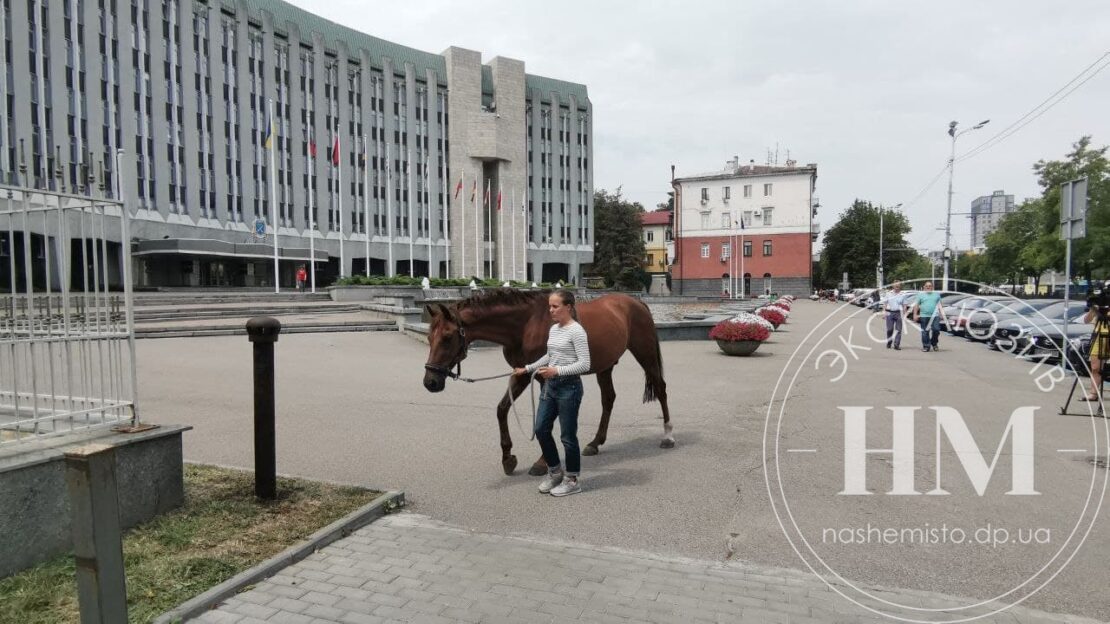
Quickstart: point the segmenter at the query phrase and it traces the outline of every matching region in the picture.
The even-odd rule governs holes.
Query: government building
[[[802,165],[788,159],[784,166],[772,165],[741,164],[738,157],[727,162],[723,170],[676,178],[672,183],[675,190],[676,212],[674,227],[675,259],[671,269],[673,294],[709,296],[730,295],[733,288],[745,297],[772,293],[808,296],[812,291],[812,249],[820,229],[815,220],[817,165],[813,163]]]
[[[132,215],[133,280],[137,286],[272,286],[275,228],[282,286],[292,286],[298,267],[315,265],[318,283],[353,274],[473,277],[545,281],[580,279],[580,266],[593,260],[592,108],[585,85],[527,74],[523,61],[496,56],[484,63],[480,52],[451,47],[439,54],[412,49],[341,26],[279,0],[224,2],[217,0],[31,0],[4,2],[0,126],[0,170],[4,183],[83,195],[119,196]]]

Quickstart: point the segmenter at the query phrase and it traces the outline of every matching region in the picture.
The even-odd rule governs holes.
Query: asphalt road
[[[640,404],[644,378],[633,358],[625,357],[614,376],[618,397],[608,439],[599,456],[583,458],[584,494],[560,499],[539,495],[525,470],[540,452],[509,416],[519,467],[514,477],[502,474],[494,406],[506,387],[499,380],[472,385],[452,382],[442,394],[428,394],[421,384],[427,347],[400,334],[308,334],[283,336],[277,344],[279,472],[406,491],[415,511],[449,523],[502,534],[525,534],[710,559],[731,558],[803,569],[771,506],[763,468],[764,425],[772,392],[795,349],[828,314],[843,322],[812,354],[838,349],[849,363],[845,376],[834,384],[831,354],[820,365],[792,363],[787,378],[798,375],[782,414],[782,487],[801,532],[837,574],[864,582],[988,599],[1012,589],[1040,567],[1067,538],[1084,502],[1099,503],[1106,471],[1087,462],[1095,452],[1090,417],[1056,415],[1070,384],[1039,391],[1030,364],[942,335],[940,353],[921,353],[910,334],[900,352],[878,348],[848,352],[839,339],[853,327],[853,342],[863,344],[864,316],[847,317],[859,309],[800,301],[787,325],[751,358],[725,358],[712,342],[664,342],[663,352],[677,446],[667,451],[658,447],[663,432],[658,404]],[[151,340],[139,341],[141,409],[145,421],[193,425],[184,439],[187,460],[252,467],[251,346],[244,337]],[[924,493],[935,488],[934,426],[928,406],[949,405],[958,410],[988,463],[1014,408],[1036,406],[1036,496],[1009,496],[1012,439],[1002,451],[987,491],[978,497],[947,443],[942,447],[944,496],[885,496],[891,484],[891,455],[872,454],[866,459],[871,496],[843,496],[844,405],[922,405],[914,424],[916,489]],[[1105,560],[1110,554],[1110,531],[1099,521],[1065,570],[1024,604],[1039,609],[1110,619]],[[1051,529],[1049,544],[820,544],[826,529],[858,528],[868,524],[890,528],[933,527]],[[504,372],[505,365],[497,349],[473,350],[463,368],[470,377]],[[579,432],[583,444],[592,437],[601,410],[597,386],[588,379]],[[891,447],[890,417],[873,410],[868,417],[868,447]],[[519,403],[522,427],[529,428],[530,407]]]

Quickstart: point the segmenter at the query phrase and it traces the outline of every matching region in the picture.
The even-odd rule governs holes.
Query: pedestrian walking
[[[298,291],[303,291],[305,284],[307,280],[307,273],[306,269],[304,265],[300,265],[296,272],[296,286]]]
[[[579,409],[583,396],[583,386],[579,375],[589,372],[591,364],[587,334],[577,320],[574,294],[567,290],[559,288],[549,296],[549,314],[555,323],[550,329],[547,344],[547,354],[523,368],[514,369],[514,375],[535,373],[546,380],[537,411],[534,431],[549,469],[548,475],[540,484],[539,491],[559,497],[581,492],[579,477],[581,456],[577,435]],[[556,417],[559,421],[566,463],[564,470],[552,433]]]
[[[941,319],[947,320],[944,314],[943,308],[939,303],[942,295],[938,292],[934,291],[932,281],[925,283],[922,292],[918,293],[913,304],[912,317],[916,319],[921,329],[922,350],[926,352],[933,351],[939,351],[938,343],[939,339],[939,326]]]
[[[903,331],[903,318],[906,305],[906,296],[902,291],[901,282],[893,282],[892,291],[883,299],[882,308],[885,314],[886,336],[886,348],[900,351],[900,342]]]

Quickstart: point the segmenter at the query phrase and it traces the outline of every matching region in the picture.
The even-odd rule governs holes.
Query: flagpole
[[[522,253],[523,275],[524,280],[527,281],[527,266],[528,268],[527,253],[529,240],[528,239],[528,220],[529,214],[527,200],[527,185],[522,192],[522,203],[521,207],[522,213],[522,238],[523,242]]]
[[[273,234],[274,260],[274,279],[275,293],[280,293],[279,268],[278,224],[276,214],[276,177],[274,139],[275,128],[274,111],[274,103],[272,98],[269,98],[269,119],[271,138],[269,147],[270,153],[270,195],[271,219]]]
[[[443,199],[441,208],[442,212],[441,229],[441,234],[445,242],[445,272],[443,276],[446,280],[450,278],[450,239],[448,231],[450,199],[448,186],[447,173],[446,169],[447,165],[446,142],[443,130],[446,125],[441,123],[441,144],[443,147],[441,162],[441,178],[443,189]],[[445,110],[445,106],[441,104],[441,110]]]
[[[310,249],[310,266],[311,272],[310,276],[311,292],[316,294],[315,255],[315,240],[316,234],[314,200],[316,164],[315,159],[315,146],[312,133],[313,128],[312,97],[308,97],[308,128],[310,151],[309,155],[311,162],[308,191],[309,199],[309,227]]]
[[[406,181],[408,193],[407,211],[408,221],[409,255],[409,276],[414,278],[414,245],[415,231],[412,208],[414,201],[414,197],[412,179],[412,149],[411,144],[408,147],[408,151],[406,159]]]
[[[458,271],[460,278],[465,278],[466,240],[465,229],[465,222],[466,208],[465,203],[460,206],[460,241],[461,247]],[[460,183],[463,189],[465,188],[465,166],[460,175]],[[456,191],[456,196],[460,195],[462,191]]]
[[[333,162],[337,169],[337,197],[339,233],[340,263],[339,274],[340,278],[345,277],[345,271],[344,230],[343,205],[342,198],[343,194],[342,177],[342,164],[340,130],[338,118],[336,120],[336,134],[335,145],[337,149],[333,156]]]
[[[392,277],[395,275],[395,266],[393,252],[394,243],[393,230],[394,223],[392,213],[393,188],[392,190],[393,173],[392,160],[390,150],[390,143],[386,142],[386,149],[387,182],[386,195],[387,217],[388,259],[387,276]]]
[[[489,277],[494,278],[493,263],[493,218],[492,207],[491,186],[492,180],[487,178],[487,187],[485,197],[488,228],[488,236],[489,240],[486,246],[486,254],[489,265]]]
[[[370,162],[368,156],[368,144],[367,135],[363,134],[363,162],[362,160],[364,181],[363,194],[363,227],[365,238],[365,273],[368,278],[371,272],[370,265],[370,231],[369,208],[369,168]]]
[[[498,204],[497,208],[498,228],[498,237],[497,241],[498,257],[498,267],[499,279],[503,282],[505,278],[504,250],[503,245],[504,238],[503,233],[503,212],[502,199],[503,187],[499,180]]]
[[[515,193],[515,188],[514,186],[512,193],[511,213],[512,211],[510,227],[512,234],[511,238],[512,250],[512,280],[517,280],[517,267],[516,258],[517,254],[516,243],[516,221],[515,216],[516,212]]]
[[[432,236],[432,230],[431,207],[430,200],[426,197],[428,188],[428,164],[426,154],[421,176],[423,190],[421,193],[421,198],[424,203],[427,220],[426,228],[427,244],[427,259],[428,265],[426,276],[431,280],[432,274],[433,257]]]
[[[476,192],[477,187],[477,183],[480,179],[480,177],[474,181],[474,189],[472,193],[472,200],[474,204],[475,216],[475,261],[474,274],[483,279],[481,261],[481,249],[480,240],[482,224],[482,220]]]
[[[745,291],[744,278],[744,256],[743,252],[744,244],[744,237],[743,226],[740,237],[740,245],[741,249],[740,260],[740,283],[741,299],[745,296],[744,289]]]

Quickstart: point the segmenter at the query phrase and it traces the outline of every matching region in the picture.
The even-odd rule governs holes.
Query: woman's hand
[[[557,376],[557,369],[554,367],[549,367],[545,366],[537,369],[537,375],[545,379],[550,379]]]
[[[525,368],[519,367],[513,369],[513,376],[518,376],[525,375],[527,374],[527,370]]]

